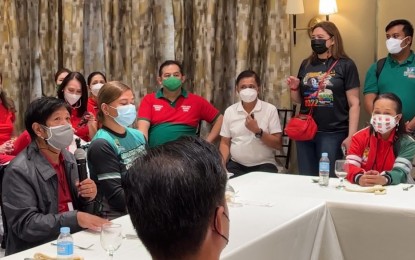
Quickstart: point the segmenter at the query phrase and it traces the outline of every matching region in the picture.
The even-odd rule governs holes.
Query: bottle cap
[[[322,154],[323,158],[324,156],[327,157],[328,155],[328,153],[324,152]]]
[[[60,233],[69,234],[70,232],[70,228],[68,227],[61,227],[60,229]]]

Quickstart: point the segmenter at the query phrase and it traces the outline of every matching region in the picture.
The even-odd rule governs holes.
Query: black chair
[[[7,165],[0,165],[0,205],[2,209],[1,215],[2,219],[3,229],[4,231],[1,243],[1,248],[5,249],[6,242],[7,238],[7,234],[8,232],[6,220],[5,215],[3,210],[2,195],[2,186],[4,174],[5,170]]]
[[[196,136],[199,137],[200,137],[202,125],[202,121],[199,121],[198,126],[196,132]]]
[[[282,134],[282,148],[281,150],[277,150],[276,158],[277,164],[281,165],[286,169],[284,170],[288,170],[289,166],[291,150],[291,146],[292,140],[286,135],[284,130],[286,125],[292,117],[294,117],[296,110],[297,105],[293,104],[291,109],[283,108],[278,110],[279,115],[281,124]],[[281,162],[281,159],[286,160],[283,162]]]

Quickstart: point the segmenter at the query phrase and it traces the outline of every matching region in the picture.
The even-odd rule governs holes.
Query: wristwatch
[[[257,138],[261,138],[263,134],[263,130],[260,128],[260,132],[256,133],[255,134],[256,139]]]

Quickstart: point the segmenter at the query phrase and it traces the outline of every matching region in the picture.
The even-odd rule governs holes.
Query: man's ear
[[[157,77],[157,83],[160,85],[162,85],[162,78],[161,77]]]
[[[181,78],[182,83],[184,83],[186,79],[186,76],[184,75],[182,75]]]
[[[407,43],[407,44],[405,45],[410,46],[412,42],[412,37],[411,36],[407,36],[407,41],[406,39]]]
[[[46,132],[43,126],[36,122],[35,121],[32,125],[32,129],[37,136],[43,138],[44,138],[45,132]]]
[[[215,230],[221,234],[224,234],[224,228],[225,226],[223,225],[222,218],[223,215],[225,210],[224,206],[219,206],[215,212],[215,214],[213,218],[212,225],[212,229]]]

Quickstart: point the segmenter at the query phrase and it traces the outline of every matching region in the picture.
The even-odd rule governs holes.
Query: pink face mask
[[[389,131],[394,128],[399,123],[395,120],[397,116],[386,115],[382,114],[372,114],[371,121],[370,121],[375,131],[380,133],[381,134],[387,133]]]

